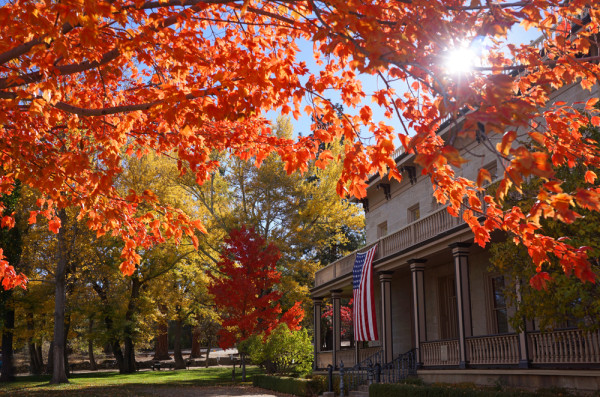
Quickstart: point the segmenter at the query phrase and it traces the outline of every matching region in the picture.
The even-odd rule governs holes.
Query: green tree
[[[328,263],[331,257],[338,258],[354,250],[363,240],[364,216],[358,207],[340,199],[336,192],[336,184],[342,172],[342,162],[332,162],[324,166],[320,159],[311,162],[305,172],[286,172],[285,162],[275,153],[259,161],[255,158],[244,160],[229,157],[225,154],[215,154],[214,159],[219,160],[221,166],[218,172],[212,173],[208,181],[200,186],[191,174],[184,175],[179,181],[186,189],[206,210],[206,216],[203,221],[210,233],[201,237],[200,250],[213,265],[218,262],[219,247],[230,230],[246,225],[253,227],[268,243],[272,243],[280,250],[282,257],[278,263],[278,270],[282,273],[281,288],[286,291],[282,304],[287,309],[300,300],[306,302],[315,271],[324,263]],[[274,125],[274,134],[281,138],[291,138],[293,131],[289,118],[278,118]],[[327,150],[335,157],[342,155],[343,147],[340,143],[328,145]]]
[[[515,329],[524,329],[526,320],[534,320],[541,329],[551,329],[559,327],[574,326],[590,330],[600,330],[600,285],[596,283],[581,283],[576,267],[573,271],[563,267],[557,256],[551,256],[551,262],[545,269],[544,278],[533,278],[537,272],[526,249],[521,245],[516,245],[514,238],[491,244],[491,270],[505,275],[504,295],[509,305],[516,309],[510,321]],[[600,213],[580,207],[574,217],[561,221],[540,216],[539,221],[545,234],[557,239],[566,240],[573,246],[588,247],[592,272],[598,277],[600,272]],[[559,167],[555,169],[556,177],[563,180],[562,189],[569,191],[597,186],[599,182],[595,177],[599,170],[575,163],[572,167]],[[537,195],[541,185],[552,182],[534,178],[523,185],[521,192],[511,191],[504,206],[518,206],[525,213],[534,208],[538,199]],[[581,131],[586,140],[600,147],[600,129],[589,126]]]
[[[10,263],[14,265],[19,263],[22,251],[22,239],[21,234],[22,230],[18,227],[13,227],[10,229],[4,228],[4,217],[9,216],[14,216],[16,223],[20,217],[16,215],[18,205],[21,194],[21,189],[19,181],[16,181],[13,189],[10,194],[5,194],[0,197],[0,203],[5,208],[1,215],[3,219],[0,231],[0,247],[2,247],[4,256]],[[13,348],[13,341],[15,321],[15,311],[13,299],[13,290],[5,290],[2,288],[0,292],[0,310],[2,325],[2,366],[0,376],[0,381],[9,381],[14,379]]]
[[[264,367],[267,373],[282,375],[289,375],[291,374],[302,375],[309,373],[312,368],[313,358],[313,348],[311,340],[306,329],[294,330],[290,330],[286,323],[281,323],[269,335],[261,334],[250,338],[246,343],[246,348],[252,361]]]

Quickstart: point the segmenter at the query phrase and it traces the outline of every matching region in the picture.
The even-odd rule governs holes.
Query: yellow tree
[[[329,247],[346,243],[348,238],[347,230],[360,233],[364,225],[363,213],[358,207],[340,199],[336,192],[335,185],[342,171],[342,163],[327,163],[322,160],[311,162],[305,173],[295,172],[288,174],[285,170],[284,163],[278,155],[272,155],[265,158],[258,169],[252,160],[244,161],[222,155],[220,161],[221,167],[219,171],[212,174],[210,180],[201,185],[187,175],[179,179],[183,186],[204,208],[203,222],[211,232],[201,238],[200,249],[205,255],[206,259],[214,264],[218,259],[219,246],[229,231],[244,225],[252,226],[267,242],[275,244],[282,254],[278,267],[282,274],[281,288],[285,290],[284,307],[290,308],[297,300],[306,300],[313,275],[319,266],[318,253]],[[279,138],[290,138],[293,132],[289,118],[279,118],[274,125],[274,132]],[[327,148],[329,153],[340,155],[343,151],[342,143],[332,143]],[[348,252],[340,251],[339,256]]]

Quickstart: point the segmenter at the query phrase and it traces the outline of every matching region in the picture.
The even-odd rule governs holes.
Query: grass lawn
[[[233,385],[231,373],[233,367],[211,367],[207,368],[195,368],[187,370],[178,370],[146,371],[133,374],[121,375],[116,372],[105,372],[73,374],[70,379],[70,383],[61,385],[49,385],[50,376],[30,376],[18,377],[17,381],[0,385],[0,395],[21,396],[68,396],[72,397],[83,396],[87,397],[104,396],[143,396],[152,394],[141,391],[150,387],[173,386],[183,387]],[[252,375],[262,373],[258,367],[248,366],[246,384],[251,384]],[[236,368],[236,384],[241,384],[241,368]]]

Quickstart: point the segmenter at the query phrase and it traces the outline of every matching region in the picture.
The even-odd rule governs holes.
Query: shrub
[[[255,375],[253,378],[253,385],[259,387],[270,390],[291,394],[298,396],[305,397],[317,396],[327,389],[322,388],[322,379],[318,377],[311,379],[283,377],[268,375]]]
[[[307,374],[312,369],[313,355],[313,348],[309,337],[307,331],[303,329],[296,331],[290,330],[286,324],[282,323],[276,328],[270,334],[266,339],[261,335],[252,338],[246,341],[245,349],[254,363],[264,366],[265,370],[269,374],[287,375],[292,374]]]
[[[533,397],[542,395],[545,396],[569,396],[568,392],[564,391],[566,394],[554,394],[555,390],[551,390],[545,393],[540,394],[540,391],[534,393],[520,390],[508,391],[496,391],[489,389],[478,389],[475,385],[463,384],[454,385],[448,384],[423,385],[405,384],[372,384],[369,389],[369,396],[372,397]]]

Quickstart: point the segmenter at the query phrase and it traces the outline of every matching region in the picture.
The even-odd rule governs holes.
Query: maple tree
[[[297,330],[304,314],[299,301],[283,314],[279,302],[284,292],[276,289],[281,275],[275,268],[280,256],[279,251],[273,244],[269,244],[251,228],[244,227],[232,230],[224,242],[224,246],[220,261],[217,265],[217,272],[209,272],[210,283],[207,289],[213,297],[215,306],[221,311],[221,328],[218,333],[220,348],[226,349],[246,340],[254,335],[263,334],[267,336],[279,323],[284,323],[292,330]]]
[[[535,268],[531,266],[531,260],[523,246],[518,246],[510,239],[492,243],[490,249],[491,255],[490,260],[493,270],[505,275],[503,293],[508,305],[514,309],[514,313],[509,313],[511,323],[515,329],[526,329],[526,321],[534,321],[538,328],[543,330],[574,326],[591,332],[600,329],[600,285],[596,283],[581,284],[574,275],[566,275],[555,257],[547,269],[552,279],[538,286],[522,283],[535,275]],[[593,263],[592,270],[596,273],[596,277],[600,276],[600,237],[598,226],[600,222],[600,213],[586,210],[580,212],[581,216],[568,225],[554,220],[545,220],[541,221],[544,233],[557,238],[566,238],[580,246],[590,247],[589,254]],[[536,193],[542,181],[537,177],[524,184],[521,194],[513,194],[507,200],[505,205],[518,205],[525,213],[536,203]],[[572,189],[590,184],[586,179],[587,167],[577,164],[573,168],[559,167],[554,171],[565,180],[564,185]],[[588,137],[599,143],[600,128],[586,128],[581,131],[583,135]],[[600,181],[596,180],[594,184],[598,186]]]
[[[201,184],[219,164],[210,153],[226,151],[242,159],[254,158],[258,165],[270,152],[278,152],[288,171],[304,170],[319,152],[319,143],[344,140],[343,171],[337,187],[340,195],[364,196],[367,176],[376,171],[401,179],[392,157],[397,139],[431,178],[438,201],[450,203],[449,211],[457,215],[466,201],[468,208],[461,213],[481,246],[488,242],[490,230],[500,229],[514,235],[533,259],[535,285],[549,277],[545,267],[552,257],[558,257],[563,271],[585,281],[595,281],[585,249],[542,233],[541,217],[571,223],[579,208],[600,211],[600,191],[594,185],[566,191],[551,166],[582,164],[596,167],[600,161],[598,149],[579,134],[580,125],[600,123],[593,99],[586,104],[554,103],[550,93],[575,83],[588,90],[596,84],[599,73],[597,54],[600,10],[589,0],[535,0],[495,2],[431,0],[227,1],[216,0],[126,1],[8,1],[0,10],[0,152],[1,163],[0,194],[11,193],[16,178],[43,193],[30,219],[45,217],[51,230],[57,232],[61,224],[57,210],[71,204],[80,208],[80,216],[97,234],[111,233],[123,239],[121,271],[131,275],[141,259],[135,247],[147,247],[163,239],[180,240],[203,226],[181,210],[160,203],[151,191],[123,192],[112,184],[129,158],[153,152],[177,157],[180,170],[189,169]],[[488,145],[504,162],[503,179],[495,197],[484,196],[485,208],[477,194],[489,175],[483,168],[474,181],[458,176],[455,170],[463,161],[451,139],[445,143],[434,134],[443,120],[456,122],[455,136],[475,137],[482,123],[484,142],[500,136],[500,145]],[[490,39],[485,64],[458,78],[447,73],[442,57],[453,48],[480,38]],[[273,108],[297,116],[303,111],[314,118],[313,135],[294,140],[272,135],[264,114]],[[545,179],[538,192],[539,202],[526,215],[516,207],[504,210],[500,204],[509,188],[518,188],[530,174]],[[544,37],[541,47],[506,45],[506,31],[518,24],[538,30]],[[313,41],[313,54],[322,69],[310,72],[299,56],[297,40]],[[24,279],[0,256],[4,286],[23,285]],[[390,118],[395,118],[403,127],[395,131],[387,120],[374,120],[372,108],[363,102],[370,98]],[[359,75],[374,75],[383,87],[370,94],[364,92]],[[531,149],[516,140],[517,131],[543,144],[547,151]],[[345,111],[342,116],[327,97],[331,90],[338,92]],[[2,218],[3,227],[14,223],[10,214]],[[333,156],[321,152],[320,166]],[[573,109],[585,107],[587,115]]]
[[[352,233],[359,234],[364,227],[364,217],[358,206],[341,200],[334,189],[342,170],[340,163],[331,163],[322,169],[315,166],[315,162],[310,162],[305,173],[286,173],[281,158],[275,154],[269,155],[263,162],[260,168],[255,167],[252,160],[244,161],[221,154],[219,160],[221,165],[218,172],[214,172],[206,183],[200,186],[190,174],[178,179],[186,191],[202,208],[203,222],[210,233],[199,237],[199,250],[208,263],[217,263],[220,246],[229,230],[245,225],[253,227],[267,242],[275,244],[281,253],[277,268],[282,274],[280,282],[286,292],[281,305],[287,309],[300,300],[308,303],[309,289],[312,285],[314,272],[326,261],[319,254],[333,247],[337,248],[334,254],[342,256],[353,251],[357,247],[348,243],[348,235]],[[292,127],[289,118],[279,117],[272,127],[276,136],[292,137]],[[332,153],[342,153],[343,147],[338,142],[328,146]]]

